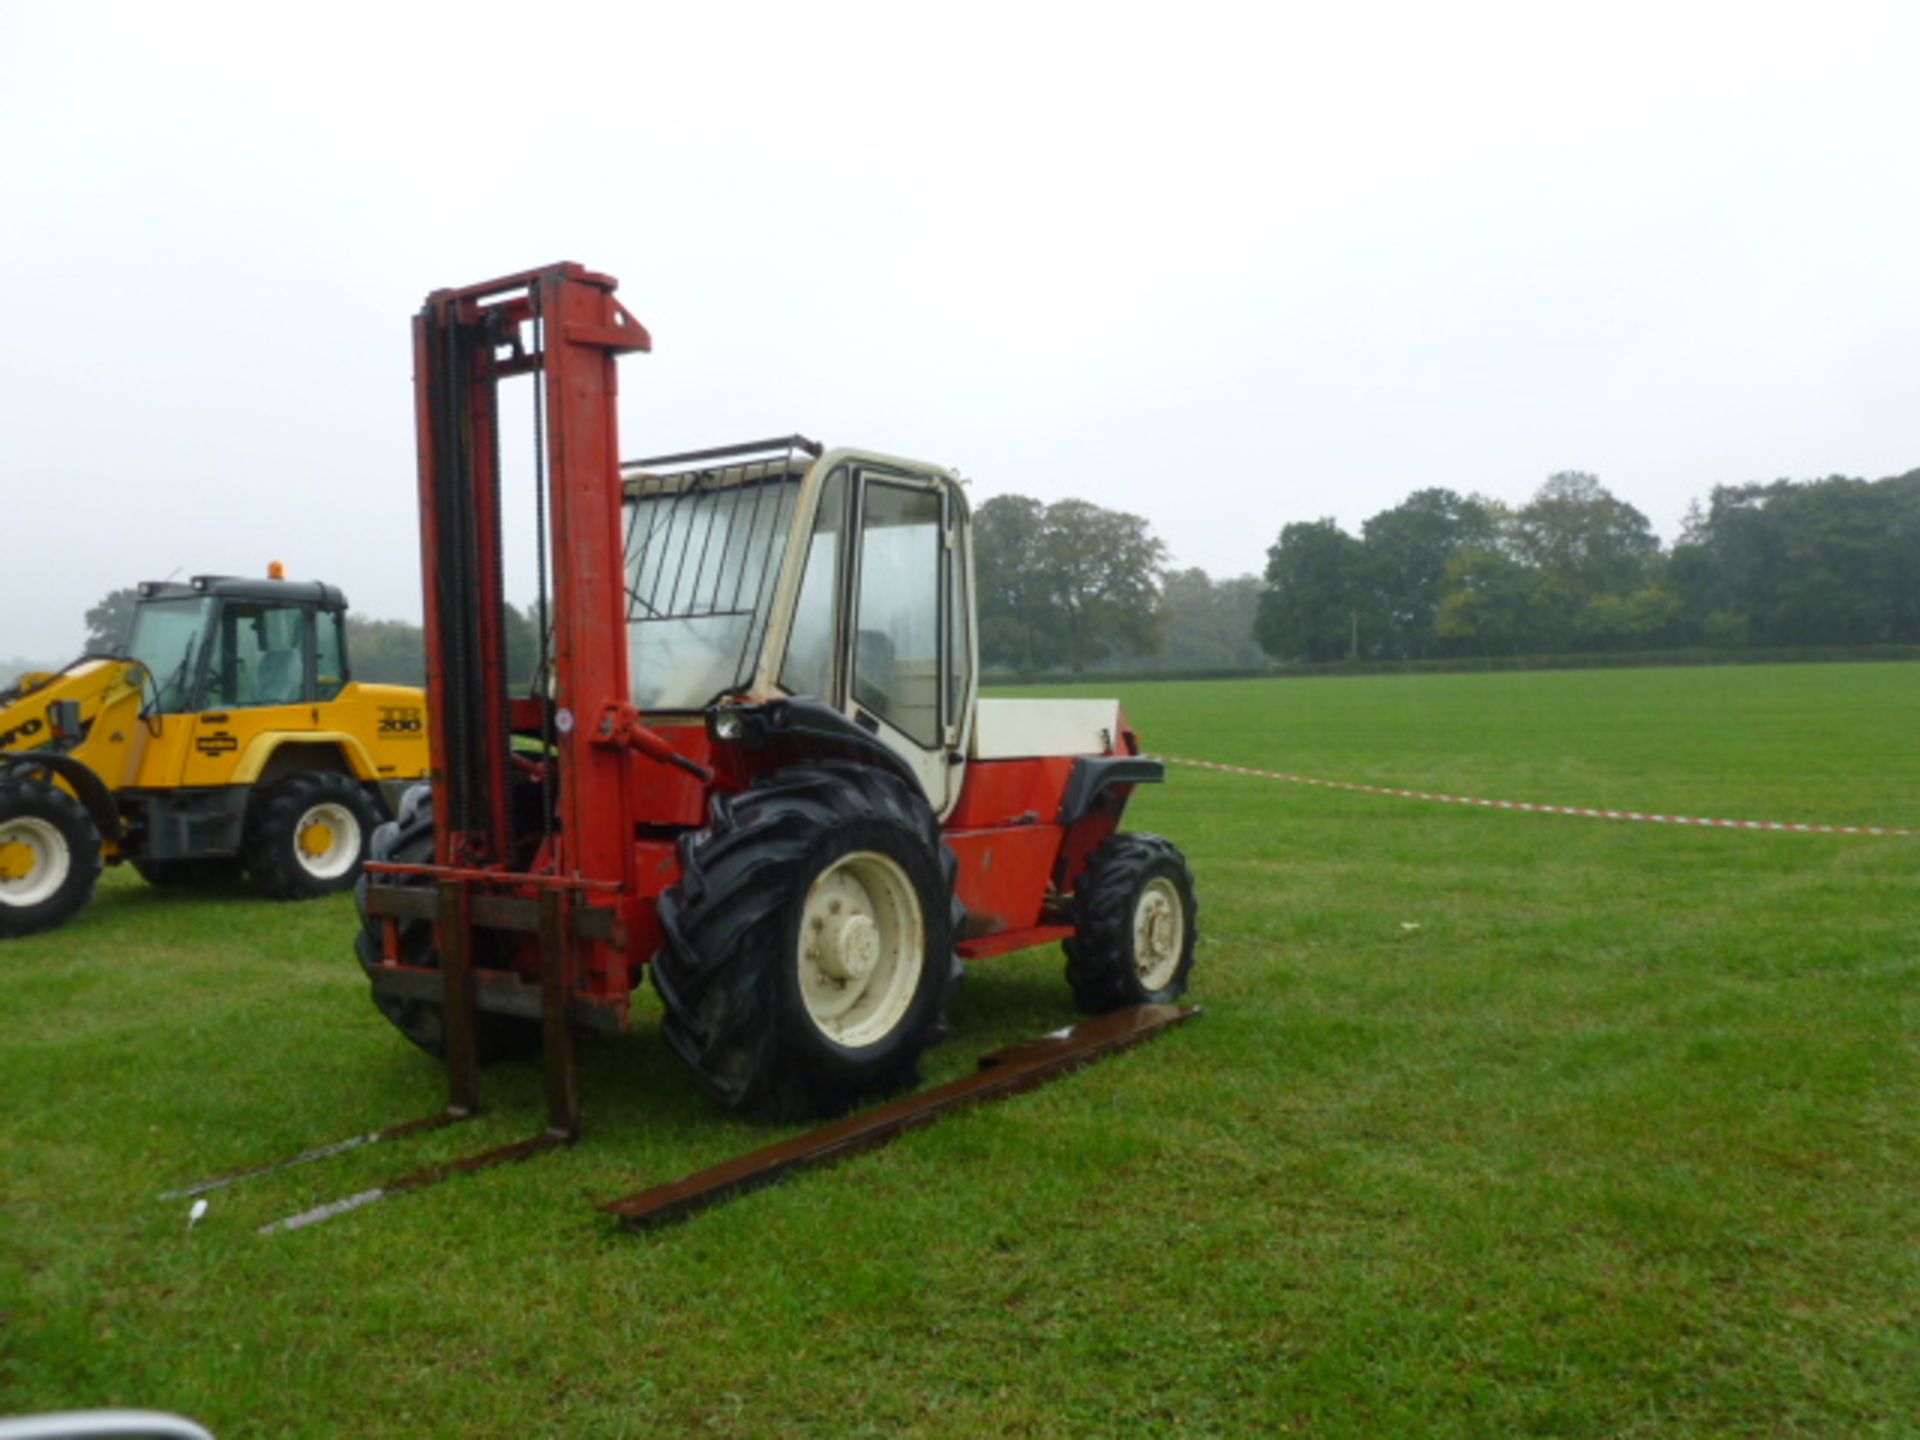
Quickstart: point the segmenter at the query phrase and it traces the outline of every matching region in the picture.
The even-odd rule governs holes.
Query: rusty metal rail
[[[662,1224],[774,1183],[797,1171],[821,1166],[885,1144],[966,1105],[1011,1097],[1140,1043],[1200,1013],[1200,1007],[1146,1005],[1092,1019],[981,1058],[977,1073],[807,1132],[693,1174],[599,1206],[633,1231]],[[552,1123],[545,1132],[520,1141],[410,1171],[379,1185],[262,1225],[257,1232],[266,1236],[306,1228],[377,1202],[501,1164],[521,1161],[575,1142],[579,1130],[566,1122],[577,1112],[577,1095],[549,1096]],[[472,1118],[477,1111],[455,1104],[442,1113],[316,1147],[283,1160],[236,1171],[165,1193],[162,1200],[198,1196],[242,1181],[332,1157],[373,1144],[412,1137]]]
[[[1145,1005],[1109,1014],[984,1057],[978,1073],[802,1134],[687,1176],[599,1206],[633,1231],[676,1220],[723,1201],[771,1185],[795,1171],[820,1166],[885,1144],[962,1106],[1012,1096],[1139,1043],[1200,1013],[1198,1006]]]
[[[265,1236],[305,1228],[387,1198],[426,1187],[454,1177],[506,1163],[514,1163],[572,1143],[576,1138],[556,1129],[541,1134],[458,1159],[422,1167],[376,1187],[334,1200],[262,1226],[256,1232]]]
[[[396,1140],[438,1129],[473,1118],[474,1112],[450,1108],[435,1115],[351,1136],[338,1141],[314,1147],[289,1157],[227,1173],[159,1194],[159,1200],[173,1200],[200,1196],[252,1178],[311,1163],[385,1141]]]

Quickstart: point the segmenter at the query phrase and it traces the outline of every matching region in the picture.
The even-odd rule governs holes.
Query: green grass
[[[0,949],[0,1412],[131,1403],[190,1412],[226,1435],[782,1434],[1909,1435],[1920,1433],[1920,840],[1718,832],[1469,810],[1177,769],[1130,817],[1189,849],[1202,887],[1201,1021],[1068,1080],[644,1238],[616,1233],[592,1203],[715,1161],[770,1137],[697,1099],[644,1012],[634,1036],[585,1046],[586,1141],[573,1151],[450,1183],[271,1240],[256,1225],[427,1161],[528,1134],[539,1121],[537,1069],[490,1072],[491,1113],[468,1126],[221,1191],[199,1229],[160,1190],[434,1108],[442,1079],[373,1012],[347,953],[350,907],[184,897],[116,877],[68,930]],[[1752,818],[1920,826],[1919,665],[1122,685],[1129,713],[1155,750],[1301,773],[1507,798]],[[1071,1018],[1055,951],[976,966],[929,1078]]]

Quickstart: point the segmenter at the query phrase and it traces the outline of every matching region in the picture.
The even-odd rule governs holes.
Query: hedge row
[[[983,674],[983,683],[1002,686],[1063,685],[1164,680],[1171,681],[1541,670],[1809,663],[1845,663],[1920,660],[1920,645],[1889,645],[1750,648],[1693,648],[1650,651],[1437,658],[1395,661],[1357,661],[1283,664],[1254,667],[1179,668],[1115,667],[1081,673]]]

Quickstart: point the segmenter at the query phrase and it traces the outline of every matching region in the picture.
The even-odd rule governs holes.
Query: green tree
[[[1046,508],[1037,500],[1021,495],[1004,495],[988,500],[974,513],[973,534],[980,650],[984,668],[1030,673],[1052,663],[1057,649],[1057,617],[1046,603],[1041,554]]]
[[[1467,548],[1449,562],[1445,591],[1436,620],[1436,635],[1459,642],[1461,651],[1483,654],[1522,653],[1541,648],[1544,643],[1541,600],[1542,576],[1511,556],[1493,548]]]
[[[1675,556],[1676,580],[1690,618],[1704,630],[1710,622],[1724,632],[1731,617],[1743,617],[1755,644],[1920,642],[1920,471],[1875,482],[1839,477],[1804,483],[1786,481],[1715,488],[1705,511],[1693,514]]]
[[[1199,568],[1169,572],[1162,581],[1165,657],[1169,663],[1182,667],[1241,667],[1261,665],[1265,657],[1254,638],[1261,584],[1254,576],[1241,576],[1215,581]]]
[[[1058,666],[1078,672],[1106,657],[1158,653],[1161,621],[1160,576],[1166,550],[1143,518],[1070,499],[1044,505],[1030,497],[1011,495],[990,499],[976,512],[973,530],[982,656],[986,667],[1027,672]]]
[[[347,619],[347,648],[349,665],[355,679],[372,683],[423,685],[425,681],[424,635],[422,627],[405,621],[386,619],[370,619],[350,612]]]
[[[1358,650],[1358,618],[1367,597],[1365,547],[1330,518],[1314,522],[1297,522],[1286,526],[1270,552],[1256,619],[1256,638],[1263,651],[1277,659],[1324,661],[1350,656]]]
[[[1120,652],[1150,656],[1159,652],[1161,640],[1160,576],[1167,550],[1143,518],[1069,498],[1047,506],[1040,555],[1048,595],[1061,618],[1067,668],[1077,674],[1092,663]]]
[[[1628,595],[1605,594],[1594,596],[1580,613],[1576,622],[1579,633],[1590,642],[1606,649],[1636,649],[1655,648],[1663,641],[1682,608],[1680,598],[1667,587],[1656,582]]]
[[[130,639],[138,597],[137,587],[122,587],[111,591],[84,613],[87,635],[83,649],[88,654],[124,654]]]
[[[1456,554],[1469,547],[1487,548],[1497,541],[1499,514],[1489,503],[1442,488],[1418,490],[1401,503],[1368,519],[1362,527],[1370,605],[1388,647],[1402,658],[1427,656],[1438,648],[1436,626],[1447,585],[1448,566]]]
[[[1548,623],[1550,644],[1571,643],[1578,635],[1578,617],[1598,595],[1624,595],[1640,590],[1657,577],[1660,546],[1645,515],[1607,491],[1593,475],[1568,470],[1551,475],[1514,519],[1512,542],[1516,557],[1540,573],[1545,581],[1539,599],[1550,608],[1541,618]]]

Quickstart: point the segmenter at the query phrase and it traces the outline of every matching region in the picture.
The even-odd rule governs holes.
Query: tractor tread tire
[[[1191,870],[1183,853],[1165,837],[1143,832],[1123,832],[1109,837],[1096,849],[1078,883],[1072,906],[1075,934],[1064,942],[1066,973],[1078,1009],[1087,1014],[1103,1014],[1142,1003],[1170,1003],[1186,992],[1195,956],[1198,908]],[[1153,991],[1144,989],[1133,961],[1133,915],[1140,892],[1155,875],[1172,879],[1185,909],[1181,959],[1166,987]]]
[[[414,797],[431,793],[422,785],[400,806],[400,819],[378,826],[368,847],[372,859],[407,864],[431,864],[434,859],[434,828],[432,803]],[[374,989],[370,994],[375,1008],[414,1045],[438,1059],[446,1059],[446,1041],[442,1006],[436,1002],[383,995]],[[542,1047],[541,1023],[519,1017],[477,1012],[475,1046],[480,1065],[535,1056]],[[383,952],[383,923],[365,912],[369,879],[362,873],[355,883],[354,896],[361,927],[354,939],[355,954],[370,983]],[[431,922],[411,919],[398,921],[400,951],[407,964],[437,968]]]
[[[680,840],[681,878],[658,902],[664,942],[650,969],[665,1008],[664,1034],[710,1097],[730,1109],[779,1119],[838,1115],[867,1098],[917,1082],[919,1055],[946,1036],[945,1012],[962,974],[953,945],[965,913],[954,891],[956,863],[924,798],[900,779],[876,767],[850,762],[797,763],[765,776],[745,791],[711,798],[708,826]],[[859,1051],[843,1048],[820,1034],[799,998],[795,941],[809,883],[838,856],[856,849],[875,849],[902,866],[920,896],[925,942],[921,975],[898,1025]]]
[[[69,870],[64,882],[52,895],[34,906],[16,906],[0,901],[0,938],[17,938],[54,928],[65,923],[87,904],[94,892],[102,867],[101,838],[93,819],[75,798],[50,783],[28,778],[0,779],[0,822],[16,818],[39,819],[55,829],[67,846]]]
[[[294,774],[261,788],[250,798],[242,846],[246,869],[257,886],[269,897],[278,900],[304,900],[348,889],[356,884],[374,832],[382,820],[378,807],[358,780],[336,771],[316,770]],[[335,877],[318,878],[302,867],[295,853],[299,820],[314,806],[328,801],[350,809],[361,829],[360,854],[346,871]]]

